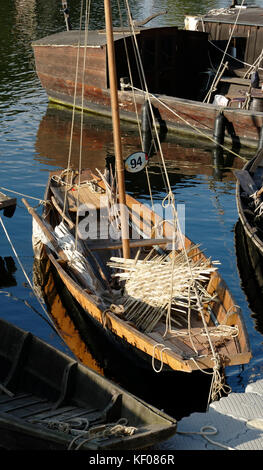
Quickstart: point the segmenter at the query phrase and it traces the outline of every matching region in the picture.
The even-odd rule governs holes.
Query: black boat
[[[262,200],[263,190],[263,149],[259,149],[254,158],[253,158],[245,164],[242,170],[235,170],[234,172],[237,178],[236,193],[236,198],[238,214],[246,234],[253,244],[257,249],[261,256],[263,255],[263,215],[262,211],[263,205],[262,206],[263,198]]]
[[[0,319],[0,447],[13,450],[26,450],[30,449],[45,450],[132,450],[150,447],[176,434],[176,420],[134,396],[109,380],[64,354],[30,333]]]

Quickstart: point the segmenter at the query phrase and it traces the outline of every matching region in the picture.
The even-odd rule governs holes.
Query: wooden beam
[[[93,251],[93,250],[114,249],[121,249],[122,247],[122,243],[117,241],[118,242],[112,241],[102,240],[88,241],[87,239],[87,242],[89,249]],[[146,239],[130,240],[130,248],[140,247],[144,247],[158,245],[165,245],[169,243],[172,243],[172,239],[165,238],[161,239],[157,239],[151,238],[153,239]]]

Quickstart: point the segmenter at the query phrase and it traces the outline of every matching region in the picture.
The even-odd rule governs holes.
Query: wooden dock
[[[222,398],[218,401],[211,404],[206,413],[195,413],[178,421],[177,432],[173,437],[158,446],[158,450],[218,450],[263,450],[263,380],[259,380],[255,382],[247,385],[244,393],[231,393],[226,397]]]

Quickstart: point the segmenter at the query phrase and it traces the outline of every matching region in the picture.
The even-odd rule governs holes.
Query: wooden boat
[[[121,145],[113,34],[109,1],[105,0],[110,78],[117,180],[113,177],[115,161],[108,159],[105,175],[93,173],[89,170],[67,170],[51,172],[46,192],[44,212],[41,217],[23,200],[34,220],[33,239],[35,253],[38,257],[43,248],[66,287],[89,317],[119,349],[120,353],[132,357],[138,368],[151,368],[158,372],[163,370],[189,372],[208,369],[214,374],[220,367],[247,363],[251,356],[245,325],[240,311],[212,261],[204,256],[200,248],[184,236],[171,190],[169,196],[170,213],[162,216],[125,193],[124,168]],[[147,155],[143,152],[137,152],[125,159],[125,168],[136,172],[147,165]],[[70,244],[73,249],[71,255],[69,250]],[[165,180],[169,187],[169,177]]]
[[[224,138],[225,144],[257,147],[260,132],[263,122],[263,94],[260,88],[251,87],[250,71],[254,71],[255,66],[251,68],[258,53],[258,49],[244,57],[245,67],[241,76],[237,74],[236,61],[232,65],[233,57],[211,46],[210,33],[200,31],[184,30],[173,26],[160,28],[136,27],[134,37],[126,28],[114,30],[114,47],[118,58],[117,71],[118,100],[120,104],[120,119],[136,122],[137,114],[143,115],[146,94],[150,98],[155,114],[156,124],[189,135],[198,135],[199,139],[214,140],[218,118],[223,115],[224,119],[220,125],[220,139]],[[88,37],[76,30],[68,30],[34,41],[33,46],[37,75],[50,100],[65,105],[83,107],[88,111],[110,116],[110,93],[106,35],[104,30],[89,31]],[[141,84],[140,75],[134,70],[137,58],[134,51],[134,42],[140,53],[140,60],[143,65],[147,87]],[[82,71],[79,72],[75,87],[75,67],[77,60],[84,65],[85,91],[81,92]],[[246,10],[253,31],[260,26],[260,10],[252,9],[255,13],[252,21]],[[129,55],[133,76],[130,77],[126,54],[126,49]],[[262,47],[260,39],[257,43],[260,52]],[[254,42],[254,36],[247,43]]]
[[[263,172],[263,151],[262,149],[257,152],[256,156],[245,164],[243,169],[234,171],[236,178],[237,176],[236,195],[237,207],[240,220],[243,226],[247,236],[248,236],[257,249],[261,256],[263,255],[263,240],[262,223],[261,208],[262,200]]]
[[[235,72],[236,76],[241,77],[248,70],[248,66],[257,63],[262,53],[263,31],[263,25],[262,16],[263,8],[255,5],[245,5],[243,1],[237,4],[237,2],[233,2],[229,7],[210,10],[206,14],[198,16],[185,16],[185,25],[187,29],[208,33],[209,39],[215,47],[216,46],[224,50],[229,40],[228,51],[231,55],[231,67]],[[234,25],[233,34],[230,38],[230,30]],[[258,64],[260,68],[261,63]]]
[[[82,365],[30,333],[0,319],[0,446],[12,450],[67,450],[133,450],[151,446],[174,435],[176,431],[176,420],[144,402],[94,371]]]
[[[0,192],[0,210],[4,210],[3,211],[4,216],[8,217],[12,217],[15,211],[16,207],[16,198],[11,198],[4,194],[5,193]]]

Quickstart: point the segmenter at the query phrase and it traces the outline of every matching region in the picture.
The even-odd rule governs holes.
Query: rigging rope
[[[247,161],[247,159],[239,154],[230,149],[229,149],[223,145],[218,143],[214,139],[204,132],[192,125],[184,118],[173,109],[167,105],[159,98],[155,94],[149,93],[148,92],[149,97],[154,99],[170,112],[173,114],[194,130],[194,131],[198,133],[207,139],[215,143],[223,149],[232,154],[246,161]],[[135,87],[136,90],[145,93],[145,91],[141,89]]]
[[[235,22],[232,29],[230,31],[230,35],[224,52],[216,74],[212,83],[209,91],[203,101],[206,102],[207,100],[208,104],[212,93],[214,90],[215,85],[217,82],[217,77],[220,77],[220,72],[225,58],[226,52],[232,39],[233,34],[236,27],[237,22],[239,18],[242,7],[245,0],[242,0],[240,7],[241,5],[241,7],[238,12]]]
[[[6,228],[0,215],[0,222],[1,224],[7,239],[10,245],[20,267],[32,291],[37,300],[44,312],[48,318],[49,320],[49,316],[46,310],[41,302],[39,298],[36,294],[35,290],[28,276],[20,259],[11,240]],[[56,331],[54,328],[51,323],[48,324]]]
[[[67,166],[67,170],[69,173],[70,169],[71,163],[72,150],[73,134],[75,119],[76,102],[77,90],[77,85],[79,66],[80,49],[81,35],[82,26],[83,4],[83,0],[81,0],[80,14],[79,29],[79,34],[77,50],[76,66],[75,75],[74,95],[73,102],[73,107],[72,116],[71,127],[70,136],[69,149]],[[64,202],[63,213],[65,214],[66,209],[67,193],[65,190],[64,198]]]
[[[175,206],[175,199],[170,184],[169,177],[165,163],[159,136],[157,129],[156,122],[150,98],[150,95],[146,81],[143,67],[138,45],[128,1],[126,0],[126,6],[128,14],[129,24],[132,31],[136,53],[140,67],[140,73],[143,79],[145,91],[144,91],[147,102],[148,101],[157,143],[161,159],[167,186],[168,189],[166,199],[167,197],[168,203],[172,208],[173,222],[173,228],[174,226],[172,244],[173,248],[172,253],[175,253],[175,239],[176,227],[179,234],[182,250],[184,253],[187,261],[189,273],[192,280],[192,287],[195,292],[198,310],[201,316],[203,325],[210,347],[215,364],[213,372],[214,382],[216,382],[216,378],[220,363],[218,356],[215,351],[212,341],[210,337],[207,325],[205,320],[202,303],[197,290],[196,284],[188,257],[180,224]],[[173,279],[171,279],[171,290],[169,306],[166,319],[166,329],[164,337],[171,331],[171,320],[170,316],[173,293]],[[175,255],[172,258],[171,276],[173,277],[173,266]],[[136,88],[132,85],[131,85],[132,90]]]
[[[76,203],[79,208],[79,189],[81,185],[81,178],[82,162],[83,140],[83,130],[84,108],[84,97],[85,83],[86,61],[87,52],[88,34],[88,27],[89,23],[90,9],[91,1],[87,0],[85,10],[85,27],[84,40],[83,57],[82,80],[81,103],[82,103],[81,110],[81,129],[80,134],[79,157],[79,168],[78,170],[79,174],[78,179],[79,181],[77,193],[77,199]],[[79,213],[78,209],[76,215],[75,236],[75,247],[77,250],[78,238],[78,231]]]

